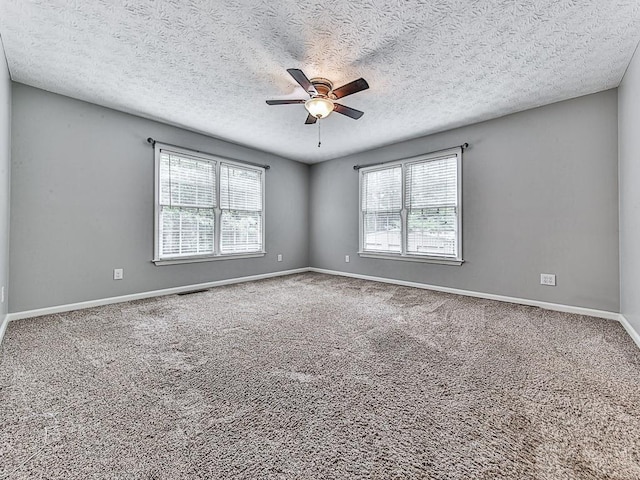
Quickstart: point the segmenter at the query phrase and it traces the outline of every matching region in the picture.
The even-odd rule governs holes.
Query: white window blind
[[[219,257],[231,256],[242,257],[264,255],[264,168],[252,166],[181,148],[155,143],[156,169],[155,237],[154,262],[158,264],[213,260]]]
[[[229,165],[222,163],[220,173],[220,206],[222,211],[221,218],[221,239],[220,248],[222,254],[257,252],[262,250],[263,227],[262,216],[262,201],[263,197],[262,186],[262,174],[260,170]]]
[[[461,262],[460,240],[461,236],[460,181],[461,149],[457,148],[443,153],[394,162],[386,166],[378,166],[361,169],[360,188],[361,220],[361,252],[396,256],[428,259],[432,257]]]
[[[376,170],[364,173],[362,180],[362,206],[364,237],[364,249],[369,251],[388,252],[401,252],[401,220],[402,198],[402,169],[399,165],[395,167]]]
[[[409,164],[406,167],[405,189],[407,216],[407,253],[453,257],[457,257],[457,220],[458,198],[457,171],[457,156],[446,158]]]
[[[160,151],[159,237],[159,258],[192,256],[214,253],[215,167],[214,162],[182,155]]]

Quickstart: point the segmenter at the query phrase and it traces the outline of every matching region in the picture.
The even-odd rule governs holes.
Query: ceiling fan
[[[266,103],[270,105],[303,104],[309,113],[307,118],[304,124],[314,124],[319,119],[325,118],[333,111],[357,120],[363,116],[364,112],[346,106],[335,102],[336,100],[369,88],[368,84],[362,77],[335,89],[334,90],[332,82],[324,78],[312,78],[310,81],[305,74],[299,69],[287,69],[287,71],[305,90],[309,95],[310,99],[272,100],[267,100]]]

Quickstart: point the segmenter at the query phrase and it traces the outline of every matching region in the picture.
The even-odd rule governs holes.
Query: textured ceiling
[[[279,0],[0,0],[0,30],[13,80],[61,94],[176,125],[308,163],[312,163],[566,99],[618,86],[640,37],[640,1],[572,0],[335,0],[317,1]],[[366,112],[358,121],[336,114],[322,120],[322,148],[317,148],[318,126],[303,125],[307,114],[302,105],[266,106],[265,99],[306,98],[303,89],[287,74],[286,68],[301,68],[309,78],[323,75],[339,85],[363,76],[372,88],[342,99],[341,103]]]

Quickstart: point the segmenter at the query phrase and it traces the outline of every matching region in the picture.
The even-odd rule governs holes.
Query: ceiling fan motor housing
[[[310,80],[311,83],[315,88],[319,96],[330,98],[333,96],[329,95],[333,88],[332,82],[325,78],[317,77]],[[335,97],[331,98],[335,99]]]

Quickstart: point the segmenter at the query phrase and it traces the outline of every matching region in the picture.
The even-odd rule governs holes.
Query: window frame
[[[459,266],[464,263],[462,250],[463,244],[463,233],[462,228],[463,224],[462,171],[462,147],[457,147],[428,154],[420,155],[360,168],[358,177],[359,237],[358,255],[363,258],[372,258],[418,262]],[[457,253],[456,257],[441,255],[430,255],[411,253],[407,253],[408,233],[408,211],[406,203],[406,188],[407,166],[413,164],[453,157],[456,156],[457,217]],[[362,193],[364,175],[369,172],[389,169],[401,165],[401,190],[402,204],[400,212],[401,222],[401,253],[385,252],[378,252],[365,249],[363,200]]]
[[[213,155],[181,147],[156,142],[154,146],[154,248],[152,262],[158,265],[167,265],[213,261],[262,257],[266,255],[265,242],[265,177],[266,169],[262,167],[227,158],[222,156]],[[160,214],[161,210],[160,197],[160,169],[161,155],[162,151],[178,154],[213,163],[215,168],[215,184],[214,229],[214,254],[206,254],[160,258]],[[260,172],[262,208],[260,212],[262,224],[261,239],[261,250],[254,252],[229,253],[223,254],[220,249],[222,232],[221,225],[222,210],[220,206],[221,193],[220,182],[220,172],[222,163],[228,165]]]

